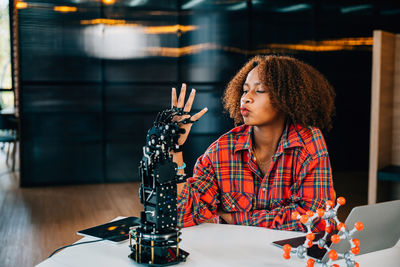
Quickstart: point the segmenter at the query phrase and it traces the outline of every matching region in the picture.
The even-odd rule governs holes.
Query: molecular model
[[[296,248],[292,248],[289,244],[283,246],[284,253],[283,257],[289,260],[291,252],[301,259],[307,258],[307,263],[306,267],[313,267],[315,263],[319,264],[322,267],[339,267],[338,263],[333,265],[333,261],[340,259],[345,259],[346,267],[359,267],[359,263],[355,262],[354,258],[360,251],[359,246],[361,242],[357,239],[353,239],[352,236],[356,231],[362,231],[364,227],[363,222],[356,222],[352,230],[347,230],[345,225],[337,219],[337,211],[340,206],[344,205],[346,201],[344,197],[338,197],[336,206],[334,207],[334,202],[330,200],[327,201],[325,210],[321,209],[317,209],[315,213],[311,211],[307,211],[305,215],[300,215],[297,211],[292,213],[292,220],[298,220],[307,227],[306,239],[304,243]],[[332,243],[338,243],[342,240],[348,240],[351,246],[350,250],[342,254],[338,253],[334,250],[329,248],[327,244],[327,240],[328,234],[332,233],[333,227],[329,223],[330,218],[336,220],[338,233],[331,236]],[[314,245],[318,245],[318,248],[322,249],[326,248],[329,258],[329,260],[325,263],[319,260],[316,261],[307,255],[307,250]],[[322,238],[314,242],[315,235],[311,230],[311,224],[318,218],[325,221],[326,225],[325,232]]]

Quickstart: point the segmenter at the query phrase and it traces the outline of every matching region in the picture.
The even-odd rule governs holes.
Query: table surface
[[[185,262],[179,264],[179,266],[227,266],[231,267],[238,266],[293,266],[306,267],[306,261],[293,257],[289,260],[282,259],[283,251],[270,243],[274,241],[304,235],[304,233],[273,230],[265,228],[207,223],[182,229],[182,241],[180,247],[190,254]],[[127,242],[116,244],[109,241],[102,241],[94,243],[84,244],[65,249],[39,264],[37,267],[54,267],[91,266],[102,267],[117,266],[122,267],[143,266],[129,259],[130,250]],[[356,261],[360,263],[361,267],[374,266],[400,266],[400,241],[394,247],[362,255],[356,257]],[[96,238],[84,237],[79,242],[93,240]],[[334,263],[346,266],[342,260]]]

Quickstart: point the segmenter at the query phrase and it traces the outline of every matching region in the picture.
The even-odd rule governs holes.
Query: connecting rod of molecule
[[[299,258],[308,260],[306,267],[313,267],[316,263],[323,267],[340,267],[332,262],[339,259],[344,259],[347,267],[357,267],[360,265],[353,259],[360,251],[359,247],[360,241],[352,237],[355,232],[363,230],[364,226],[362,222],[356,222],[352,230],[347,230],[345,225],[337,219],[337,212],[339,207],[345,204],[346,201],[344,197],[338,197],[336,206],[334,206],[334,202],[329,200],[326,202],[325,209],[317,209],[315,213],[311,211],[307,211],[305,215],[301,215],[296,211],[292,213],[292,220],[299,220],[307,229],[306,239],[304,243],[296,248],[292,248],[289,244],[283,246],[284,253],[283,256],[286,259],[290,259],[290,253],[294,254]],[[330,236],[332,243],[338,243],[342,240],[347,240],[350,244],[350,250],[343,253],[338,253],[334,250],[328,247],[327,242],[328,235],[333,232],[333,226],[329,223],[330,219],[336,221],[338,233]],[[307,250],[314,245],[318,245],[319,249],[326,249],[329,257],[329,260],[325,263],[319,260],[317,262],[307,255]],[[311,226],[317,218],[325,221],[326,225],[325,232],[322,238],[316,241],[315,241],[315,234],[311,231]]]

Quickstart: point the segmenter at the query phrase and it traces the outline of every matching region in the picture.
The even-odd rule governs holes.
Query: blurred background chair
[[[18,140],[18,120],[14,113],[6,113],[0,112],[0,147],[1,151],[6,153],[6,165],[9,166],[9,160],[11,155],[11,169],[14,173],[15,169],[16,155],[16,147]],[[10,152],[11,148],[13,150]]]

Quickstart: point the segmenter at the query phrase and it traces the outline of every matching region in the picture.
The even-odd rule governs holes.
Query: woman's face
[[[254,67],[249,73],[243,86],[243,94],[241,98],[241,113],[243,117],[245,125],[258,126],[264,126],[271,125],[280,121],[285,118],[284,114],[273,107],[269,95],[268,88],[260,81],[258,73],[258,67]]]

